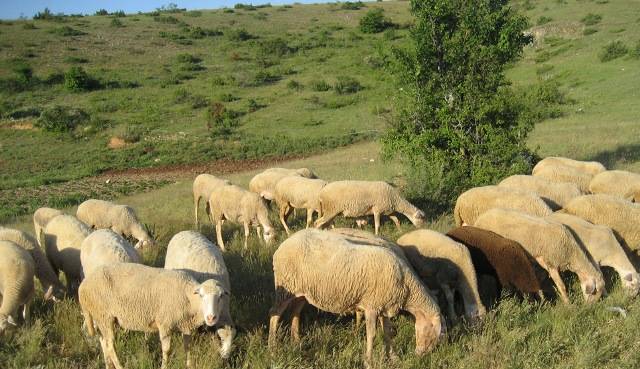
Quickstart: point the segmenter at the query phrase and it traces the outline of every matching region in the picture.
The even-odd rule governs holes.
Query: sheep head
[[[590,303],[598,300],[602,295],[605,290],[604,281],[602,277],[593,276],[589,276],[585,278],[579,278],[581,282],[581,286],[582,292],[586,302]]]
[[[201,307],[201,311],[203,315],[203,320],[207,326],[214,326],[217,322],[223,309],[223,305],[226,299],[229,295],[229,292],[217,282],[212,279],[210,279],[196,286],[193,293],[200,297]]]
[[[421,210],[417,210],[411,217],[410,219],[413,225],[417,227],[421,227],[425,223],[426,217],[425,213]]]
[[[638,273],[634,271],[635,272],[629,272],[624,275],[621,280],[624,288],[629,296],[633,297],[639,294],[640,288],[640,278]]]
[[[415,313],[416,350],[415,351],[416,355],[422,355],[432,350],[438,340],[446,334],[446,325],[443,324],[443,320],[440,314],[436,314],[420,311]]]

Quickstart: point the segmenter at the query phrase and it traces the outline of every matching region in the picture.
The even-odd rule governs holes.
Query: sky
[[[304,3],[310,3],[327,2],[330,0],[186,0],[182,1],[176,0],[114,0],[110,1],[88,0],[60,0],[56,1],[52,0],[0,0],[0,19],[16,19],[22,16],[30,18],[39,11],[47,7],[54,13],[62,12],[66,14],[93,14],[100,9],[105,9],[111,12],[119,10],[124,10],[127,14],[132,13],[152,11],[161,6],[166,5],[172,2],[177,4],[179,8],[196,9],[211,9],[225,7],[231,7],[237,3],[249,3],[257,5],[269,2],[274,5],[297,2]]]

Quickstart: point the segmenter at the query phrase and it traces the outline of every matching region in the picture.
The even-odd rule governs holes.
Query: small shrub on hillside
[[[76,127],[86,123],[90,118],[89,114],[80,109],[71,108],[65,106],[55,105],[42,111],[39,118],[36,120],[35,125],[46,131],[60,133],[70,132],[76,128]]]
[[[310,82],[311,89],[314,91],[323,92],[323,91],[327,91],[331,89],[331,85],[324,80],[315,80]]]
[[[185,53],[180,54],[176,55],[176,61],[179,63],[199,63],[203,60],[202,59],[191,54]]]
[[[599,53],[599,58],[601,62],[607,62],[621,57],[627,54],[629,50],[625,44],[621,41],[612,41],[603,47],[603,50]]]
[[[226,14],[233,13],[234,13],[234,10],[230,8],[225,8],[224,10],[223,8],[223,13],[228,13]]]
[[[259,86],[273,83],[278,81],[281,77],[267,70],[259,70],[255,75],[253,79],[252,84],[254,86]]]
[[[561,117],[564,113],[562,106],[571,102],[559,88],[558,84],[553,81],[545,81],[532,86],[528,86],[516,90],[514,98],[521,114],[520,118],[526,124],[534,124],[546,119],[551,119]]]
[[[64,27],[56,28],[50,30],[51,33],[59,35],[65,37],[86,35],[86,32],[85,32],[72,28],[68,26],[62,26]]]
[[[29,107],[27,108],[22,108],[14,110],[5,115],[7,116],[6,117],[13,119],[21,119],[31,117],[39,117],[41,113],[41,109],[36,107]]]
[[[585,28],[583,32],[583,35],[587,36],[595,33],[599,31],[598,30],[594,28]]]
[[[536,74],[538,75],[542,75],[546,74],[552,70],[553,70],[554,66],[550,64],[544,64],[537,68],[536,69]]]
[[[287,88],[294,90],[302,90],[303,88],[302,84],[299,82],[295,80],[291,80],[287,82]]]
[[[253,11],[257,10],[257,7],[251,4],[248,4],[238,3],[234,5],[235,10],[236,9],[240,9],[249,11]]]
[[[127,124],[120,127],[114,132],[114,135],[122,139],[127,143],[135,143],[140,141],[144,133],[144,129],[140,126],[136,124]]]
[[[30,30],[37,29],[37,28],[34,23],[26,22],[28,23],[24,23],[22,28],[26,30]]]
[[[390,20],[384,16],[384,10],[380,8],[376,8],[371,10],[370,10],[360,19],[359,24],[360,31],[364,33],[379,33],[392,26],[393,24]]]
[[[156,16],[152,19],[157,22],[167,24],[176,24],[180,22],[176,17],[170,16]]]
[[[363,88],[361,84],[355,79],[351,77],[347,76],[339,76],[334,86],[334,90],[339,94],[349,94],[354,93],[359,91]]]
[[[72,66],[64,75],[64,85],[65,89],[76,92],[81,91],[85,91],[97,88],[99,84],[97,81],[90,76],[88,74],[82,67],[76,66]]]
[[[124,23],[119,19],[117,18],[113,18],[110,23],[110,26],[113,27],[124,27]]]
[[[640,59],[640,41],[638,41],[635,46],[633,50],[630,51],[630,56],[636,59]]]
[[[17,81],[21,84],[25,86],[29,85],[33,80],[33,70],[30,65],[25,62],[21,60],[17,60],[12,68],[12,69],[16,76]]]
[[[235,101],[240,99],[236,96],[230,93],[223,93],[219,96],[219,100],[223,102],[230,102]]]
[[[46,85],[50,86],[54,85],[61,84],[64,82],[64,73],[57,71],[49,74],[42,82]]]
[[[209,104],[209,100],[204,96],[202,95],[196,94],[191,96],[190,100],[191,106],[194,109],[200,109],[205,107]]]
[[[549,17],[545,16],[540,16],[537,21],[537,25],[543,25],[548,23],[552,21],[553,19]]]
[[[231,29],[225,32],[227,38],[231,41],[244,41],[252,39],[256,37],[249,33],[246,29],[242,28],[238,29]]]
[[[365,4],[361,1],[353,2],[349,1],[345,1],[347,2],[343,2],[340,6],[340,9],[345,10],[358,10],[361,8],[365,7]]]
[[[105,16],[109,15],[109,12],[105,9],[101,9],[97,11],[94,14],[94,15],[99,16]]]
[[[294,49],[290,47],[284,39],[278,37],[278,38],[263,40],[258,43],[258,54],[265,56],[274,56],[281,57],[286,55],[295,51]]]
[[[254,99],[249,99],[247,102],[247,110],[251,113],[252,113],[267,106],[267,105],[259,103]]]
[[[226,139],[233,135],[239,125],[238,116],[235,112],[226,109],[221,103],[213,102],[208,108],[205,113],[206,120],[208,129],[212,138],[217,139]]]
[[[60,16],[55,15],[51,12],[49,8],[45,8],[44,10],[40,12],[40,11],[36,13],[33,17],[34,20],[53,20]]]
[[[66,63],[77,64],[82,64],[87,63],[90,61],[86,58],[83,57],[69,56],[64,59],[65,64]]]
[[[598,14],[588,13],[585,17],[581,19],[581,21],[584,25],[589,26],[595,25],[601,22],[602,18],[602,16]]]
[[[224,33],[222,31],[215,29],[207,29],[199,27],[187,27],[182,30],[187,36],[195,39],[201,39],[207,37],[211,37],[220,36]]]
[[[126,15],[124,11],[123,10],[119,10],[111,14],[112,15],[115,17],[126,17]]]
[[[222,76],[216,75],[218,76],[213,76],[211,81],[212,85],[217,86],[222,86],[234,84],[235,80],[233,76]]]

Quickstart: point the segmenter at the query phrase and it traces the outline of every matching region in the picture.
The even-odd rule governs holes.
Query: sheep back
[[[25,304],[31,299],[34,294],[34,286],[35,264],[29,253],[24,249],[15,243],[8,241],[0,241],[0,293],[1,297],[0,312],[0,321],[11,316],[15,321],[17,311],[20,306]]]
[[[560,165],[552,166],[542,166],[539,170],[533,172],[533,176],[545,179],[552,182],[561,183],[571,183],[577,186],[580,191],[584,193],[589,193],[589,184],[593,176],[593,175],[569,166]]]
[[[319,194],[321,190],[328,182],[320,179],[313,179],[297,176],[286,176],[277,182],[274,192],[274,199],[279,206],[291,203],[291,207],[312,209],[316,211],[320,211]]]
[[[40,234],[40,230],[44,228],[53,217],[64,214],[62,211],[56,209],[45,207],[43,207],[36,210],[33,215],[34,227],[36,238]],[[44,246],[40,245],[42,247]]]
[[[109,229],[101,229],[92,233],[85,238],[81,245],[80,255],[83,272],[85,276],[89,274],[99,266],[104,265],[118,263],[141,263],[141,259],[137,252],[129,242],[121,236]]]
[[[270,168],[253,177],[249,184],[249,190],[268,200],[273,200],[275,195],[275,187],[278,181],[287,176],[300,176],[308,178],[316,178],[312,171],[306,168],[293,169],[279,168]]]
[[[596,161],[580,161],[568,158],[562,157],[547,157],[537,163],[534,167],[532,171],[534,175],[539,171],[547,167],[570,167],[577,170],[584,172],[593,176],[605,171],[607,170],[602,164]]]
[[[501,181],[497,186],[512,188],[512,189],[528,191],[535,193],[543,199],[551,209],[555,211],[559,209],[572,198],[579,196],[583,194],[573,183],[558,183],[549,181],[543,178],[527,175],[513,175]]]
[[[344,181],[338,181],[329,183],[323,187],[319,194],[323,215],[341,213],[346,217],[357,217],[366,215],[370,215],[376,212],[387,215],[394,213],[398,210],[398,202],[405,201],[401,196],[399,191],[387,183],[382,181],[357,181],[348,180]]]
[[[51,264],[56,272],[62,270],[68,277],[78,280],[82,277],[82,269],[80,257],[80,249],[83,241],[92,231],[87,225],[71,215],[59,215],[51,220],[47,225],[43,231],[45,252]]]
[[[618,170],[612,170],[600,173],[593,177],[589,185],[590,192],[596,194],[608,194],[624,198],[636,202],[640,202],[640,174]]]
[[[193,183],[193,193],[194,199],[204,198],[206,202],[209,198],[212,191],[216,188],[220,186],[229,185],[230,183],[228,180],[219,178],[213,175],[204,173],[206,174],[201,174],[196,177]]]

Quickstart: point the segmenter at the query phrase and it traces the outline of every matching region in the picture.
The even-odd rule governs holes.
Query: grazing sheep
[[[61,211],[56,209],[45,207],[37,209],[34,213],[33,217],[34,227],[36,237],[40,234],[40,230],[44,228],[53,217],[65,214]],[[40,247],[44,247],[44,245],[40,245]]]
[[[583,219],[573,215],[561,213],[555,213],[547,217],[561,223],[568,227],[573,233],[577,241],[581,243],[599,265],[613,268],[619,275],[623,286],[629,294],[633,296],[637,295],[640,289],[640,281],[639,276],[624,250],[609,227],[600,225],[595,225]]]
[[[77,213],[77,217],[91,227],[97,229],[103,229],[108,228],[125,237],[132,237],[139,241],[134,245],[137,250],[154,244],[153,240],[137,217],[134,210],[130,207],[125,205],[118,205],[108,201],[93,199],[89,199],[78,206]]]
[[[473,265],[469,251],[465,246],[438,232],[424,229],[420,229],[405,234],[398,239],[397,243],[402,249],[408,259],[419,275],[426,283],[429,288],[443,290],[446,299],[451,319],[456,319],[454,299],[454,291],[459,291],[464,301],[465,315],[472,320],[482,317],[486,312],[478,291],[478,283],[475,269]]]
[[[601,194],[580,196],[574,199],[564,206],[561,212],[575,215],[594,224],[604,225],[610,228],[615,232],[617,237],[625,242],[627,247],[637,253],[640,249],[640,204],[632,203],[616,196]]]
[[[534,175],[540,170],[547,167],[551,167],[566,166],[583,172],[594,176],[607,170],[601,163],[594,161],[580,161],[572,159],[561,157],[547,157],[542,160],[536,164],[532,171]]]
[[[536,194],[529,191],[520,191],[510,188],[495,186],[483,186],[470,189],[463,193],[457,198],[454,210],[454,218],[457,226],[468,225],[472,225],[481,214],[492,208],[503,208],[517,210],[537,216],[544,216],[549,215],[554,211]]]
[[[80,257],[80,251],[81,245],[85,238],[91,233],[91,229],[84,223],[73,216],[64,214],[54,217],[40,233],[37,237],[43,246],[48,259],[56,275],[61,271],[64,273],[67,285],[67,293],[74,296],[76,289],[82,278],[82,267]]]
[[[593,175],[574,168],[572,167],[559,165],[557,166],[545,166],[534,172],[533,176],[557,183],[570,183],[576,185],[581,192],[585,193],[589,193],[589,184],[593,177]]]
[[[224,291],[215,305],[220,306],[216,332],[222,343],[219,351],[222,358],[227,359],[231,352],[232,344],[236,331],[230,313],[230,284],[228,272],[222,255],[218,247],[201,234],[193,231],[182,231],[173,236],[168,245],[164,268],[167,269],[183,270],[189,273],[200,283],[210,279],[215,280]]]
[[[246,190],[236,185],[220,186],[212,191],[209,201],[209,205],[211,216],[216,228],[217,241],[222,250],[226,250],[224,244],[222,237],[222,224],[225,219],[231,222],[243,224],[245,237],[244,242],[245,250],[247,247],[250,226],[255,226],[259,238],[261,231],[260,227],[264,228],[263,238],[267,244],[271,243],[275,235],[273,227],[268,217],[268,209],[264,200],[257,194]]]
[[[513,175],[501,181],[497,186],[510,188],[518,190],[530,191],[535,193],[543,199],[551,209],[555,211],[559,209],[572,198],[579,196],[583,194],[574,184],[568,183],[557,183],[548,181],[543,178],[527,175]]]
[[[0,335],[10,325],[16,325],[17,315],[19,308],[23,306],[22,315],[24,320],[28,322],[29,316],[29,312],[28,305],[34,295],[34,286],[35,264],[29,253],[24,249],[15,243],[8,241],[0,241]]]
[[[287,176],[278,181],[275,187],[274,194],[274,199],[279,208],[279,218],[288,236],[291,232],[287,225],[286,220],[294,208],[303,208],[307,210],[307,214],[306,229],[311,225],[314,211],[320,214],[320,209],[319,194],[322,189],[328,182],[320,179],[313,179],[297,176]]]
[[[484,213],[477,220],[474,226],[492,231],[502,236],[518,242],[549,274],[557,288],[563,302],[569,303],[569,301],[564,283],[561,278],[559,272],[565,270],[569,270],[577,274],[580,280],[583,294],[587,302],[597,301],[604,291],[604,280],[600,270],[574,238],[569,229],[560,223],[512,210],[494,208]]]
[[[498,297],[500,288],[513,288],[524,294],[541,294],[541,286],[535,272],[534,260],[517,242],[503,237],[493,232],[471,226],[456,227],[446,234],[456,241],[466,245],[469,250],[478,278],[482,275],[491,275],[499,284],[494,294]]]
[[[337,215],[341,214],[345,217],[360,217],[370,215],[374,216],[375,235],[379,233],[381,215],[386,215],[390,217],[399,229],[400,227],[398,218],[393,214],[402,213],[411,221],[414,226],[419,227],[424,224],[425,214],[402,197],[397,189],[385,182],[379,181],[337,181],[328,184],[322,188],[319,194],[319,199],[321,206],[321,216],[315,223],[315,227],[322,228],[331,222]]]
[[[250,191],[258,194],[267,200],[273,200],[275,196],[275,187],[278,181],[287,176],[298,176],[313,179],[317,178],[313,172],[306,168],[293,169],[277,168],[270,168],[253,177],[249,184],[249,189]]]
[[[365,316],[367,337],[366,356],[367,363],[371,361],[377,317],[382,314],[385,347],[388,355],[390,353],[391,327],[389,318],[393,317],[401,310],[406,310],[415,317],[416,343],[416,354],[420,355],[430,350],[446,329],[437,305],[410,266],[391,251],[382,247],[373,247],[352,241],[337,233],[313,229],[306,229],[296,233],[283,242],[273,255],[273,263],[275,286],[275,301],[270,313],[269,346],[275,347],[279,318],[292,303],[292,331],[294,339],[300,339],[297,335],[301,310],[307,301],[321,310],[339,314],[363,309]]]
[[[83,274],[83,276],[87,276],[99,266],[117,263],[142,263],[141,259],[137,252],[126,239],[109,229],[101,229],[95,231],[85,238],[81,245],[80,256]]]
[[[594,176],[589,185],[590,192],[596,194],[608,194],[621,197],[634,202],[640,202],[640,174],[618,170],[614,170],[610,171],[606,171]]]
[[[55,300],[64,298],[64,288],[57,275],[54,271],[49,261],[44,253],[40,248],[37,241],[30,235],[21,231],[0,226],[0,240],[13,242],[27,251],[31,256],[35,264],[35,275],[40,282],[44,293],[44,299],[47,300],[51,298]]]
[[[205,211],[210,218],[209,204],[208,200],[209,200],[211,193],[216,187],[232,184],[227,180],[218,178],[209,174],[200,174],[195,179],[193,185],[193,194],[195,213],[195,223],[197,228],[199,224],[198,219],[198,211],[200,199],[204,199],[205,205]]]
[[[162,369],[166,368],[171,344],[171,333],[176,330],[183,334],[187,368],[191,367],[189,347],[192,332],[204,324],[214,326],[220,313],[220,305],[215,304],[226,290],[216,281],[210,279],[200,284],[188,272],[155,268],[133,263],[118,263],[100,266],[84,279],[79,289],[79,301],[89,336],[94,336],[96,327],[100,334],[100,341],[107,369],[113,366],[117,369],[123,369],[115,352],[114,342],[115,334],[114,329],[116,324],[125,330],[129,330],[159,333],[162,350]]]

